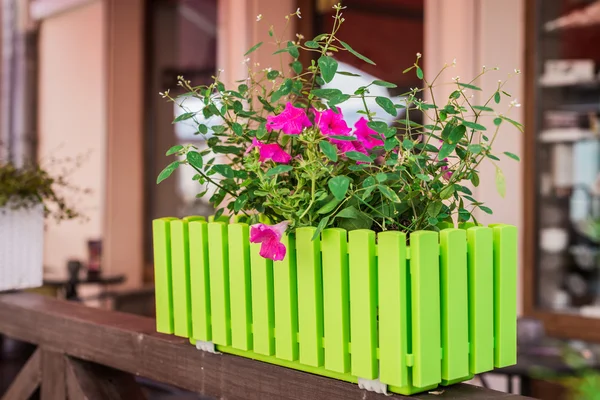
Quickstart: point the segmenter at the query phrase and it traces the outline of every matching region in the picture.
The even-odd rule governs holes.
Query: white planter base
[[[40,205],[31,209],[12,210],[8,207],[0,208],[0,291],[38,287],[42,285],[43,264],[43,248],[44,218],[43,207]]]

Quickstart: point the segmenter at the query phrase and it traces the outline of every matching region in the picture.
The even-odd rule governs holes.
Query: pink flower
[[[338,113],[330,109],[321,112],[313,108],[313,112],[315,113],[315,122],[319,128],[322,133],[327,136],[334,135],[348,135],[351,131],[346,122],[344,121],[342,112],[340,108],[338,108]]]
[[[302,132],[303,129],[312,126],[312,124],[306,114],[304,109],[295,107],[288,101],[283,112],[276,116],[268,116],[266,126],[267,131],[270,132],[273,130],[282,130],[285,134],[292,135],[296,135]]]
[[[259,148],[259,161],[264,162],[270,159],[277,163],[287,164],[291,161],[291,156],[280,147],[278,143],[266,144],[262,143],[254,137],[251,145],[245,152],[247,154],[255,148]]]
[[[454,171],[450,171],[448,166],[446,165],[445,165],[441,167],[442,172],[443,171],[447,171],[449,172],[445,172],[442,176],[447,180],[450,180],[452,176],[453,172]],[[449,159],[445,158],[441,161],[443,162],[447,162],[447,160]],[[438,148],[438,150],[441,149],[442,145],[441,144]],[[437,156],[436,157],[437,159]]]
[[[355,132],[354,132],[358,139],[366,149],[371,149],[376,146],[383,146],[384,143],[380,134],[367,126],[368,121],[362,116],[355,124]]]
[[[262,257],[276,261],[280,261],[283,260],[286,254],[286,246],[280,242],[289,224],[289,221],[284,221],[272,226],[260,223],[251,226],[250,237],[250,243],[262,243],[259,253]]]

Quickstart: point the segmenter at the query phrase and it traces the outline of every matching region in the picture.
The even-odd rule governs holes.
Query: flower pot
[[[260,245],[249,243],[249,226],[236,223],[205,222],[200,216],[182,219],[166,218],[153,221],[155,265],[157,331],[189,338],[201,349],[212,342],[216,350],[342,380],[403,394],[412,394],[467,380],[475,374],[514,364],[516,360],[516,294],[517,232],[515,227],[507,225],[479,226],[466,229],[444,229],[440,232],[422,231],[411,233],[408,247],[405,233],[391,231],[376,233],[370,230],[325,229],[319,240],[311,241],[315,228],[300,228],[286,238],[287,254],[284,260],[273,262],[258,255]]]
[[[43,257],[44,212],[42,204],[32,208],[13,209],[9,206],[0,208],[0,291],[38,287],[42,285]]]

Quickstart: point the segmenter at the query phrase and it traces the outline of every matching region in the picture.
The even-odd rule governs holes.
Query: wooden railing
[[[428,399],[432,400],[455,399],[526,399],[521,396],[497,392],[465,384],[460,384],[444,389],[441,395],[429,394],[409,397],[397,396],[387,397],[362,390],[355,385],[231,355],[217,355],[197,351],[186,339],[155,333],[155,320],[134,315],[89,308],[76,304],[28,293],[0,294],[0,334],[37,345],[37,349],[4,395],[3,400],[27,399],[41,385],[41,399],[138,399],[144,397],[133,376],[138,376],[218,399],[296,399],[300,400],[373,399]]]

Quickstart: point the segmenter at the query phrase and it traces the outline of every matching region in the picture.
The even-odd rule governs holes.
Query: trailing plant
[[[336,36],[343,23],[342,6],[337,4],[332,31],[306,41],[281,41],[270,27],[269,32],[277,49],[273,54],[280,57],[279,67],[260,70],[248,66],[248,77],[233,88],[226,88],[218,73],[210,85],[195,86],[180,76],[177,84],[186,92],[174,97],[168,91],[160,94],[186,110],[173,121],[194,121],[198,135],[205,136],[208,147],[202,151],[191,145],[176,145],[166,152],[178,157],[158,175],[157,183],[164,180],[183,164],[196,170],[194,178],[199,184],[212,186],[214,190],[205,189],[198,196],[208,196],[218,217],[225,212],[244,216],[250,223],[258,223],[263,216],[278,229],[261,224],[253,227],[251,240],[265,243],[261,255],[280,260],[286,251],[278,241],[285,230],[308,226],[317,226],[314,237],[327,227],[402,231],[437,230],[443,221],[476,222],[473,212],[477,208],[490,215],[493,211],[474,198],[469,186],[478,186],[480,182],[479,167],[484,160],[496,164],[496,187],[503,197],[506,189],[504,176],[496,163],[500,158],[491,151],[501,126],[507,123],[522,131],[521,124],[493,109],[508,93],[503,89],[507,81],[499,81],[496,88],[478,104],[474,104],[472,93],[483,91],[476,83],[482,76],[497,70],[484,68],[473,80],[463,81],[456,77],[452,83],[454,89],[448,97],[440,101],[433,96],[443,71],[454,65],[447,65],[432,79],[426,78],[420,64],[422,54],[416,54],[415,63],[403,72],[417,75],[423,85],[401,94],[405,101],[400,105],[389,97],[370,94],[374,87],[397,88],[394,83],[377,79],[349,94],[338,89],[322,88],[337,75],[360,76],[340,69],[334,54],[348,51],[366,63],[376,64]],[[359,99],[364,106],[354,127],[349,127],[339,106],[350,99]],[[202,101],[202,110],[197,112],[185,106],[189,97]],[[300,52],[308,52],[313,58],[308,66],[300,62]],[[262,41],[249,49],[244,57],[264,47]],[[390,125],[381,117],[385,113],[396,119]],[[295,16],[299,16],[300,10],[286,17],[289,22]],[[518,156],[507,152],[504,156],[518,160]],[[367,105],[373,97],[377,108]],[[216,124],[206,124],[207,119],[218,120]],[[508,109],[519,105],[514,100]]]

